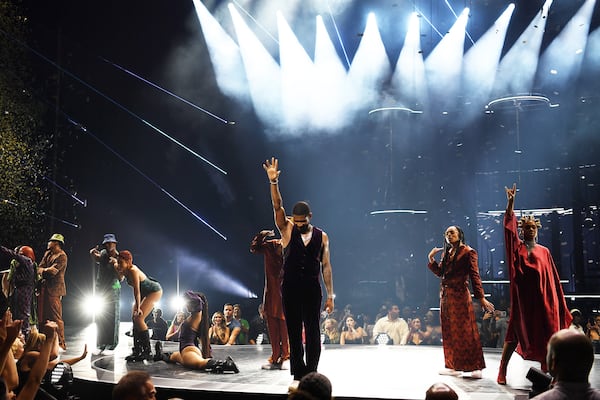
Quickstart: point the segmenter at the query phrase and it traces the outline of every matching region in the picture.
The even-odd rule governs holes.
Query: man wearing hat
[[[62,297],[66,295],[66,287],[64,277],[67,266],[67,256],[62,247],[64,244],[64,235],[56,233],[50,237],[47,245],[47,249],[38,267],[37,272],[42,276],[41,291],[39,298],[39,322],[41,326],[48,320],[56,322],[58,326],[57,331],[59,341],[59,345],[63,350],[67,350],[64,333],[64,323],[62,317]]]
[[[97,348],[101,350],[107,349],[112,350],[117,346],[118,341],[120,318],[119,304],[121,287],[115,270],[110,262],[110,258],[115,258],[118,256],[116,236],[111,233],[105,234],[101,245],[96,246],[90,250],[90,254],[94,262],[96,269],[96,279],[95,283],[96,295],[102,298],[104,302],[104,310],[100,315],[96,315],[97,333]]]

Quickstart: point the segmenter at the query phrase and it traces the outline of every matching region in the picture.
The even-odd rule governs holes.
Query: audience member
[[[413,317],[410,322],[410,327],[409,334],[407,340],[407,344],[412,345],[422,345],[425,337],[425,332],[421,328],[421,321],[419,317]]]
[[[238,337],[241,331],[241,325],[239,321],[233,317],[234,308],[233,305],[229,303],[225,303],[223,310],[223,314],[225,319],[225,323],[228,328],[230,333],[229,338],[226,345],[233,345],[238,344]]]
[[[549,373],[554,377],[553,388],[536,396],[533,399],[550,400],[600,400],[600,390],[591,388],[588,378],[594,361],[594,352],[591,340],[576,330],[570,329],[562,329],[551,336],[548,343],[546,359]]]
[[[248,344],[248,335],[250,326],[248,321],[242,318],[242,312],[240,304],[234,304],[233,309],[233,316],[240,324],[241,329],[237,340],[237,344]]]
[[[426,392],[425,400],[458,400],[458,395],[451,387],[444,383],[434,383]]]
[[[600,315],[596,315],[592,318],[591,318],[587,325],[587,335],[591,340],[594,347],[594,352],[599,355],[600,351]]]
[[[345,330],[341,333],[340,338],[340,345],[353,344],[363,344],[367,335],[363,328],[361,326],[357,326],[356,321],[351,313],[346,316],[345,326]]]
[[[573,318],[571,323],[570,328],[578,331],[581,333],[585,333],[582,325],[583,319],[581,311],[578,309],[572,309],[570,311],[572,318]]]
[[[409,331],[409,327],[405,320],[399,317],[400,311],[398,305],[394,304],[389,309],[387,315],[379,319],[376,323],[373,329],[373,337],[375,344],[379,334],[385,333],[390,338],[394,345],[404,345],[406,344]]]
[[[157,308],[152,311],[153,317],[148,326],[148,327],[152,329],[152,334],[151,339],[156,340],[166,340],[166,335],[168,328],[167,322],[163,319],[162,314],[162,309]]]
[[[112,400],[155,400],[157,392],[151,379],[149,374],[147,372],[138,370],[128,371],[124,376],[123,375],[115,386],[112,392]]]
[[[250,321],[249,338],[249,344],[270,344],[270,341],[267,323],[266,316],[264,312],[264,304],[260,303],[258,307],[258,314]]]
[[[323,324],[323,331],[324,337],[323,344],[340,344],[340,333],[338,330],[337,321],[332,318],[326,318]]]
[[[211,319],[212,323],[211,327],[209,329],[209,340],[211,344],[224,345],[228,343],[230,336],[230,329],[226,326],[224,314],[218,311],[213,314]]]
[[[178,311],[175,315],[168,329],[165,337],[167,341],[179,342],[179,337],[181,325],[185,319],[185,315],[182,311]]]
[[[289,394],[288,399],[297,399],[295,400],[303,399],[326,400],[332,400],[332,385],[330,380],[323,374],[316,372],[310,372],[301,379],[296,390],[293,391]]]

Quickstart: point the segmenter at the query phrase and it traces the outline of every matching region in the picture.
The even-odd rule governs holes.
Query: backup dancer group
[[[317,370],[321,351],[319,326],[321,309],[329,313],[334,310],[334,296],[328,234],[311,224],[312,212],[307,202],[299,202],[294,205],[291,217],[286,215],[278,185],[281,173],[278,160],[274,157],[262,164],[268,178],[275,222],[281,239],[272,239],[274,231],[265,229],[255,236],[250,247],[251,252],[264,254],[265,282],[263,300],[272,353],[263,369],[280,369],[283,362],[290,359],[290,371],[296,384],[306,375]],[[161,342],[157,341],[153,357],[146,319],[162,295],[162,286],[133,263],[133,254],[127,250],[118,251],[115,234],[105,234],[101,245],[91,248],[90,254],[96,265],[96,292],[108,301],[108,312],[98,319],[97,347],[101,350],[114,349],[118,343],[120,283],[125,280],[133,289],[134,301],[132,312],[134,348],[127,361],[153,360],[179,363],[187,368],[219,372],[240,372],[232,359],[218,360],[212,358],[208,335],[209,326],[208,301],[203,293],[188,290],[184,297],[189,316],[181,323],[179,352],[163,353]],[[542,370],[547,371],[545,359],[547,342],[554,333],[569,326],[571,322],[557,270],[549,250],[537,242],[537,232],[541,225],[533,216],[523,216],[518,222],[514,210],[517,187],[505,188],[507,203],[504,222],[506,260],[510,281],[511,311],[497,382],[506,385],[507,367],[514,350],[526,360],[540,361]],[[465,243],[464,233],[459,226],[449,226],[444,233],[445,248],[434,247],[428,254],[428,267],[440,280],[440,309],[445,367],[439,374],[457,375],[467,372],[473,378],[480,378],[485,364],[469,288],[470,281],[475,298],[486,311],[494,311],[494,305],[486,299],[479,274],[477,252]],[[67,257],[62,248],[64,237],[56,233],[50,239],[47,251],[36,270],[34,251],[28,246],[21,246],[14,251],[0,245],[0,251],[14,260],[9,274],[3,278],[3,289],[11,295],[10,304],[16,319],[23,319],[22,329],[25,336],[29,330],[35,275],[42,278],[42,295],[39,309],[40,319],[57,321],[60,346],[66,348],[60,301],[65,292],[64,277]],[[323,299],[321,281],[326,289],[326,299],[322,308]]]

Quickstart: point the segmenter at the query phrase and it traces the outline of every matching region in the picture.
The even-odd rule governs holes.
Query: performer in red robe
[[[525,360],[540,361],[542,370],[547,371],[546,358],[546,347],[551,336],[561,329],[568,328],[572,319],[565,300],[559,276],[550,252],[547,248],[536,243],[538,228],[542,227],[539,221],[531,216],[522,217],[518,224],[513,211],[516,192],[516,184],[511,188],[505,188],[508,202],[504,219],[505,245],[510,282],[511,307],[508,325],[497,382],[501,384],[506,384],[507,365],[515,349]],[[523,241],[518,236],[518,225],[522,229]]]
[[[443,375],[460,375],[460,371],[471,372],[471,377],[478,379],[482,377],[481,369],[485,368],[485,363],[478,328],[476,323],[468,281],[471,280],[474,296],[481,304],[484,309],[490,312],[494,312],[494,305],[486,300],[479,273],[477,252],[464,243],[464,234],[458,226],[449,226],[445,233],[446,249],[435,247],[430,251],[428,267],[435,275],[441,277],[440,300],[440,313],[442,332],[442,341],[446,368],[439,373]],[[434,256],[443,249],[444,253],[440,262],[435,261]]]

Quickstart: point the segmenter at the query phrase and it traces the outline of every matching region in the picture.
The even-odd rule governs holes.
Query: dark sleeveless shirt
[[[198,346],[198,332],[194,331],[188,321],[184,319],[184,321],[181,325],[180,329],[179,342],[179,348],[180,352],[185,348],[189,346]]]
[[[290,241],[284,251],[283,279],[285,284],[290,284],[304,282],[319,282],[321,271],[322,245],[322,230],[313,226],[312,231],[312,236],[310,242],[305,246],[300,232],[295,225],[292,230]]]

